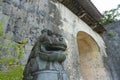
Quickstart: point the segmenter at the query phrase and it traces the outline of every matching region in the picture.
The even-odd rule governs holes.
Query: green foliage
[[[111,29],[108,33],[108,35],[113,37],[114,35],[113,29],[112,31]]]
[[[2,27],[3,29],[1,22],[0,24],[0,36],[3,36]]]
[[[25,40],[24,38],[21,42],[22,44],[26,44],[27,42],[26,38]]]
[[[22,77],[23,69],[21,64],[20,61],[21,58],[24,53],[24,45],[27,41],[26,40],[22,40],[21,43],[23,44],[16,43],[12,41],[13,39],[12,37],[2,32],[2,27],[3,29],[1,22],[0,25],[0,64],[2,64],[2,67],[0,69],[0,80],[22,80]]]
[[[23,74],[22,76],[23,68],[21,66],[17,66],[13,68],[12,67],[9,71],[5,72],[7,71],[0,71],[0,80],[22,80]]]
[[[105,11],[103,15],[105,16],[101,19],[100,20],[100,24],[105,25],[110,24],[108,23],[112,23],[118,21],[118,17],[120,17],[120,12],[119,14],[120,6],[119,4],[118,7],[116,9],[112,9],[108,11]]]

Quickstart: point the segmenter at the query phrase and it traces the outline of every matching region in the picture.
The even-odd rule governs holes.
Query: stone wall
[[[0,20],[4,26],[3,29],[4,32],[9,35],[14,37],[14,39],[16,42],[20,42],[25,39],[26,41],[27,39],[27,44],[25,46],[25,52],[26,52],[25,56],[28,56],[34,43],[38,37],[41,33],[41,31],[44,27],[45,28],[49,26],[48,19],[49,21],[48,17],[49,18],[48,16],[49,12],[48,5],[49,7],[48,2],[47,0],[43,0],[39,1],[40,0],[33,0],[35,1],[31,0],[3,0],[3,3],[1,0],[0,5]],[[25,60],[23,64],[25,64],[27,59],[23,59]]]
[[[105,27],[107,31],[106,32],[104,36],[104,40],[106,44],[107,48],[107,52],[108,56],[109,57],[105,58],[105,62],[106,66],[108,69],[110,73],[112,80],[120,80],[120,75],[119,77],[120,73],[120,66],[119,68],[120,64],[120,50],[119,52],[120,48],[120,45],[119,47],[120,43],[120,21],[118,21],[118,22],[110,24],[106,26]]]
[[[27,58],[29,54],[31,49],[38,37],[41,33],[40,32],[42,29],[47,28],[53,30],[54,32],[61,33],[65,38],[68,46],[67,53],[66,52],[67,57],[66,61],[64,63],[65,69],[67,70],[67,74],[69,75],[70,80],[82,80],[80,69],[80,59],[78,50],[77,37],[78,32],[82,31],[85,32],[93,38],[99,47],[99,51],[100,50],[98,54],[100,54],[102,58],[102,56],[106,56],[105,47],[104,42],[100,36],[95,32],[85,23],[74,14],[68,9],[66,7],[55,0],[2,0],[4,1],[0,1],[0,20],[2,23],[4,27],[3,26],[3,31],[7,34],[13,36],[15,42],[20,42],[24,39],[28,41],[27,42],[24,47],[25,51],[25,55],[24,55],[22,60],[23,64],[25,64],[27,60]],[[107,77],[107,75],[103,76],[106,77],[105,80],[107,80],[108,75]]]

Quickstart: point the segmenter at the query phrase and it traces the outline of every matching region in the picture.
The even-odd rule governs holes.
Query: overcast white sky
[[[101,13],[102,13],[107,10],[114,9],[112,8],[117,8],[117,5],[120,4],[120,0],[91,0],[93,3]]]

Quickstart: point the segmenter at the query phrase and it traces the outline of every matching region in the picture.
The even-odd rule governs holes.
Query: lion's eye
[[[63,40],[62,36],[61,38],[59,38],[60,41],[64,41]]]

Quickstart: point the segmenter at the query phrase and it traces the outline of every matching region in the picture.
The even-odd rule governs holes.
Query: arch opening
[[[101,57],[99,47],[93,38],[88,34],[84,32],[78,32],[77,38],[78,46],[79,53],[80,59],[80,69],[83,79],[84,80],[106,80],[106,74],[102,59],[102,55]]]

